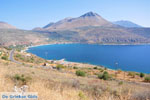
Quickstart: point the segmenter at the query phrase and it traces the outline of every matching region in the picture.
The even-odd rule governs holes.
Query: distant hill
[[[1,22],[0,20],[0,29],[16,29],[16,27],[9,24],[5,22]]]
[[[137,28],[141,27],[143,27],[130,21],[120,20],[122,21],[116,21],[112,23],[118,25],[129,28],[132,28],[139,27]]]
[[[48,42],[46,41],[48,40],[46,36],[39,33],[34,32],[30,31],[23,30],[13,29],[0,29],[0,45],[6,46],[15,45],[25,45],[36,44],[40,44]]]

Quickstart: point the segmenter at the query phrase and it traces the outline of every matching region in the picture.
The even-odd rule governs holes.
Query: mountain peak
[[[82,17],[91,17],[100,16],[96,13],[92,12],[88,12],[88,13],[83,14],[85,15],[79,16]]]

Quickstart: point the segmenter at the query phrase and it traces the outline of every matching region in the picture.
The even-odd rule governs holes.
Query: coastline
[[[96,45],[105,45],[103,46],[107,45],[105,46],[109,45],[108,46],[114,45],[113,46],[117,45],[115,46],[139,46],[150,45],[150,43],[144,44],[146,43],[142,44],[141,43],[135,44],[98,44],[84,43],[77,43],[67,42],[69,43],[65,42],[63,43],[54,43],[42,44],[34,45],[25,47],[24,51],[26,51],[30,48],[35,47],[49,45],[54,45],[67,44],[83,44]]]
[[[110,70],[119,70],[119,69],[114,69],[109,66],[105,66],[105,65],[97,65],[97,64],[83,63],[83,62],[72,62],[72,61],[68,61],[66,60],[67,62],[69,62],[69,63],[80,63],[80,64],[87,64],[92,66],[99,66],[104,68],[106,68]],[[79,43],[51,43],[51,44],[40,44],[40,45],[33,45],[33,46],[29,46],[25,49],[25,52],[29,53],[27,51],[29,48],[32,48],[32,47],[44,46],[44,45],[59,45],[59,44],[79,44]],[[91,45],[108,45],[108,44],[91,44]],[[136,46],[135,44],[134,45],[133,44],[125,44],[129,46],[132,46],[133,45],[133,46]],[[119,45],[119,44],[114,44],[119,46],[125,46],[123,44]],[[143,45],[144,46],[144,45],[148,45],[148,44],[141,44],[138,46]],[[132,71],[132,70],[123,70],[123,71]],[[133,72],[140,72],[140,71],[133,71]],[[35,55],[36,57],[37,55]],[[57,61],[59,61],[58,59]],[[146,73],[145,71],[144,73]],[[109,45],[111,45],[109,44]],[[43,58],[43,59],[45,59]],[[32,53],[31,53],[32,54]],[[34,55],[34,54],[33,54]],[[47,59],[46,59],[47,60]],[[122,69],[121,69],[122,70]]]

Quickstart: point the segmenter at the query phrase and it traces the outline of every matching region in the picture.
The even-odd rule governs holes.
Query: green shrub
[[[142,78],[146,75],[144,73],[140,73],[140,77]]]
[[[73,69],[78,69],[78,67],[74,66]]]
[[[96,67],[92,68],[95,69],[99,69]]]
[[[8,56],[2,56],[1,59],[6,60],[8,60]]]
[[[16,54],[16,57],[19,58],[22,56],[20,54]]]
[[[134,73],[136,72],[130,72],[129,71],[128,76],[130,76],[134,78],[136,74]]]
[[[26,84],[29,80],[33,79],[29,77],[25,77],[23,74],[21,75],[16,74],[13,78],[15,79],[13,80],[15,80],[21,83],[22,84]]]
[[[76,71],[76,75],[79,76],[83,76],[83,77],[87,74],[83,71],[80,70]]]
[[[80,91],[78,95],[80,98],[80,100],[86,100],[86,97],[82,91]]]
[[[150,82],[150,76],[146,76],[148,77],[145,77],[145,82]]]
[[[108,80],[112,77],[108,74],[109,73],[105,71],[103,74],[99,74],[98,77],[99,79]]]
[[[137,76],[140,76],[140,73],[136,73]]]
[[[64,65],[59,64],[55,67],[59,70],[66,67],[62,66]]]
[[[22,78],[17,74],[14,76],[14,79],[19,80]]]
[[[117,84],[119,85],[123,85],[123,81],[121,81]]]
[[[108,72],[106,71],[102,74],[108,74]]]
[[[103,72],[104,70],[105,69],[99,68],[100,72]]]

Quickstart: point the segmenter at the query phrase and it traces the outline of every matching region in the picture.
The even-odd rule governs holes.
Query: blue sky
[[[132,21],[138,24],[146,27],[150,27],[150,0],[0,0],[0,21],[4,21],[17,27],[17,28],[26,29],[31,29],[35,27],[42,27],[47,24],[51,22],[55,22],[66,17],[77,17],[87,12],[92,11],[97,13],[103,17],[104,18],[110,21],[123,20],[127,20]]]

